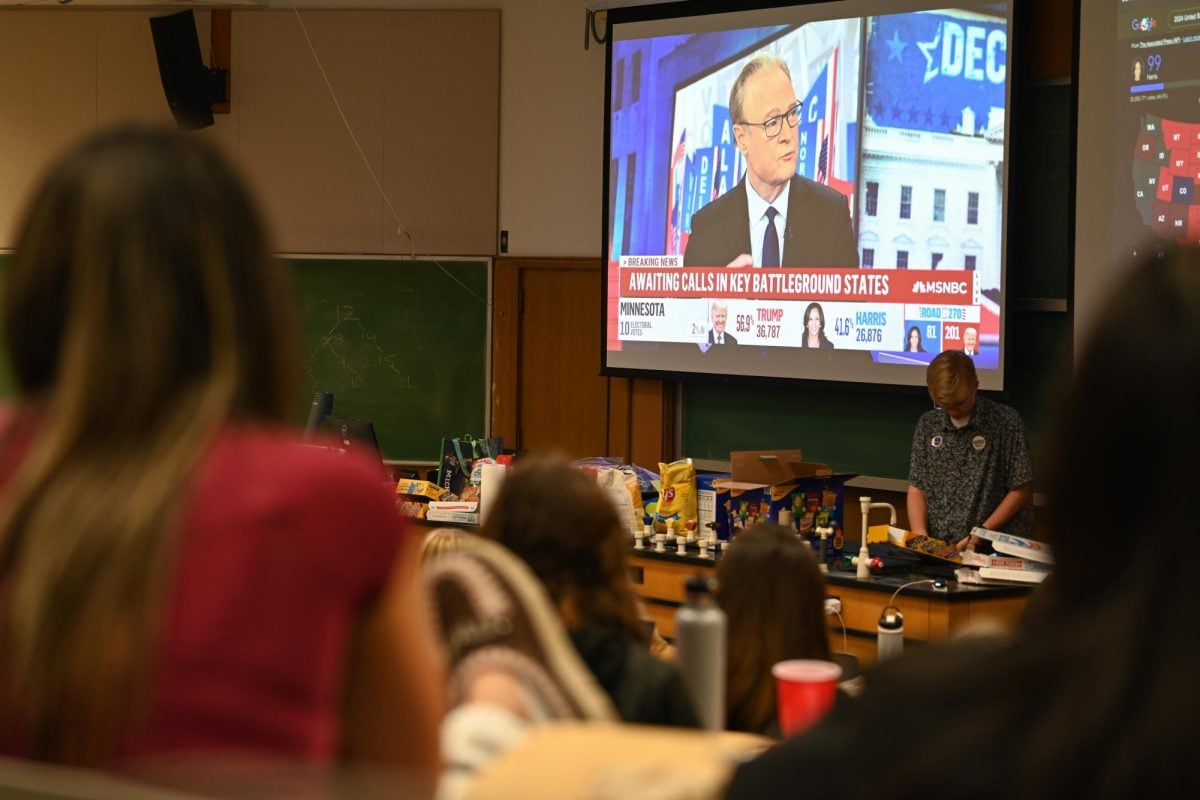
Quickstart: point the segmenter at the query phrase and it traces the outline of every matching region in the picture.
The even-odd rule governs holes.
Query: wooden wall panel
[[[1019,24],[1028,38],[1020,44],[1024,57],[1025,78],[1032,80],[1045,80],[1070,78],[1072,74],[1074,43],[1074,0],[1039,0],[1032,2],[1025,0],[1019,10],[1026,19]]]
[[[517,442],[516,429],[521,428],[521,449],[566,451],[571,457],[607,455],[656,469],[658,462],[672,457],[674,404],[673,385],[656,380],[601,377],[599,370],[600,262],[594,259],[498,259],[496,263],[493,284],[493,406],[492,433],[504,435],[508,445]],[[518,293],[523,295],[523,310],[518,314]]]
[[[511,259],[495,260],[493,267],[492,326],[492,380],[490,434],[503,436],[507,448],[516,447],[517,429],[518,347],[518,264]]]
[[[598,269],[523,269],[519,277],[523,308],[520,314],[518,369],[523,378],[518,395],[519,447],[535,451],[559,451],[573,458],[603,454],[607,444],[605,426],[608,409],[608,386],[599,372],[598,338],[600,318]]]

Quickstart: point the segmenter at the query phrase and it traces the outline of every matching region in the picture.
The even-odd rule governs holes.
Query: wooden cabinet
[[[926,586],[904,588],[894,603],[904,615],[906,645],[945,640],[972,627],[992,623],[1011,627],[1023,611],[1031,589],[1022,586],[980,587],[952,584],[948,590],[936,590]],[[841,621],[835,616],[829,615],[831,643],[834,651],[847,651],[857,656],[864,665],[875,662],[877,623],[880,614],[897,588],[920,576],[885,576],[859,581],[853,575],[834,572],[827,577],[826,596],[840,599],[846,632],[843,640]],[[655,620],[662,635],[671,638],[675,635],[674,613],[684,599],[684,582],[688,576],[698,573],[710,575],[715,571],[715,560],[631,550],[628,561],[632,579],[650,617]]]

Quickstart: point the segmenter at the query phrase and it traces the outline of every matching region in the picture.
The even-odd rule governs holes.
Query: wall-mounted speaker
[[[187,131],[213,125],[212,103],[221,101],[224,93],[224,71],[211,69],[205,66],[201,54],[198,35],[193,12],[189,10],[169,15],[149,18],[161,79],[168,104],[179,126]]]

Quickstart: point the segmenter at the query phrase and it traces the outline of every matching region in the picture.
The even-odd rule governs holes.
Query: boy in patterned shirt
[[[949,350],[934,357],[927,370],[927,387],[936,408],[924,414],[917,423],[911,450],[907,507],[911,531],[942,540],[959,551],[979,543],[969,532],[975,525],[1024,537],[1033,536],[1031,499],[1033,470],[1024,425],[1015,409],[978,396],[978,380],[972,359],[961,350]]]

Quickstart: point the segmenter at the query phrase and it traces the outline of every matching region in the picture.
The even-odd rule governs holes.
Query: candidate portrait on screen
[[[730,345],[737,345],[737,339],[726,331],[726,327],[728,316],[728,305],[726,301],[716,300],[711,303],[711,327],[708,333],[708,343],[713,346]]]
[[[833,189],[797,174],[798,137],[795,132],[803,112],[786,61],[766,53],[755,56],[742,69],[731,88],[729,109],[736,145],[747,165],[744,177],[730,190],[694,213],[684,256],[684,266],[781,267],[858,267],[859,259],[846,197]]]

